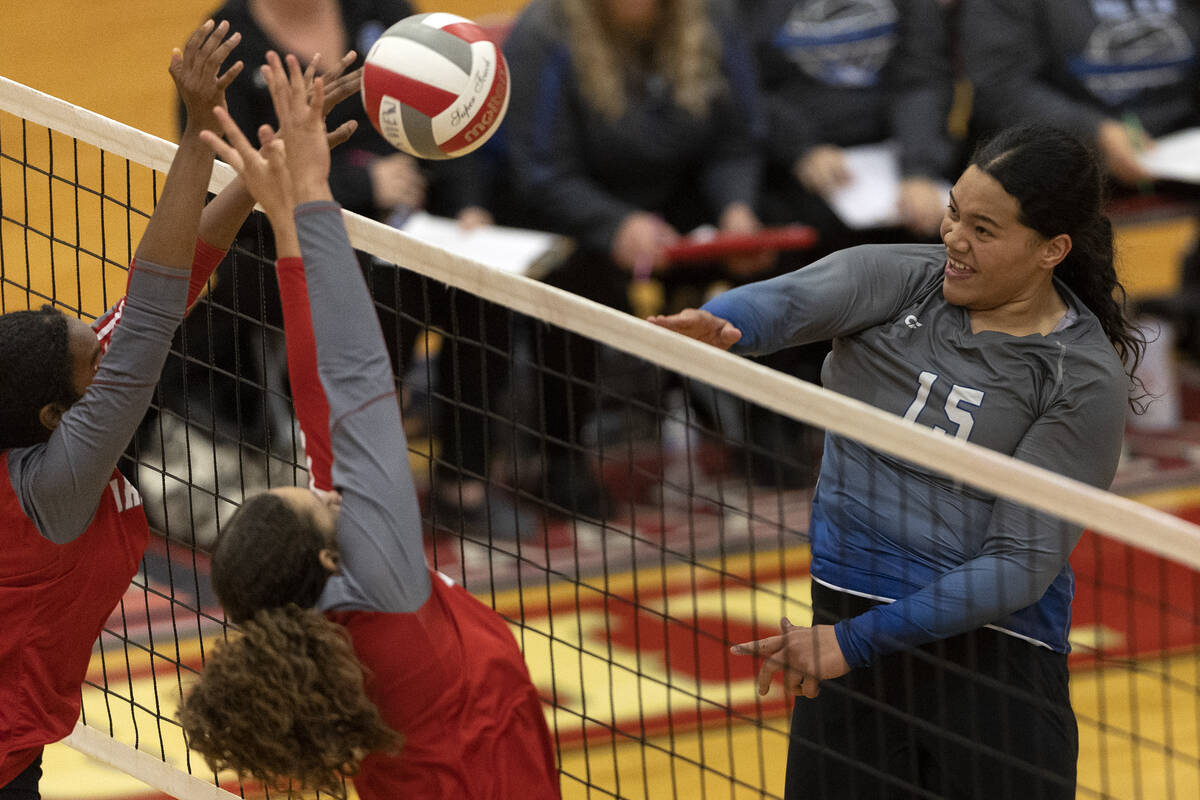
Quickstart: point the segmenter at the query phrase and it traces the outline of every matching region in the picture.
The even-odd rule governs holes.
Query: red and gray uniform
[[[61,423],[46,443],[0,452],[0,526],[0,617],[4,622],[0,643],[0,788],[35,761],[43,746],[67,736],[80,714],[80,693],[95,640],[138,568],[149,534],[138,492],[114,467],[146,411],[173,337],[187,306],[224,254],[200,242],[193,267],[191,294],[187,274],[139,260],[131,269],[126,296],[92,325],[106,351],[92,384],[62,417]]]
[[[304,261],[283,258],[278,265],[293,392],[306,443],[314,489],[338,488],[343,495],[337,535],[343,571],[329,580],[317,606],[349,631],[358,657],[370,676],[368,690],[387,723],[403,736],[402,750],[396,755],[373,754],[364,760],[354,786],[364,800],[400,797],[559,797],[554,754],[541,703],[516,642],[501,617],[447,578],[431,571],[425,561],[420,518],[391,366],[364,282],[352,276],[358,269],[335,203],[308,203],[297,208],[296,219]]]

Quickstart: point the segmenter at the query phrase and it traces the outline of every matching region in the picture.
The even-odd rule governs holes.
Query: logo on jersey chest
[[[116,508],[119,513],[142,505],[142,499],[136,488],[125,477],[114,477],[108,484]]]

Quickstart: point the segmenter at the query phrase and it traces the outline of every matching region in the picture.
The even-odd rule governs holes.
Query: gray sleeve
[[[865,245],[837,252],[798,270],[772,279],[740,286],[709,301],[703,309],[734,324],[743,335],[732,351],[748,355],[766,354],[790,346],[850,335],[889,320],[940,277],[945,258],[942,245]]]
[[[889,114],[893,133],[900,145],[901,170],[905,176],[947,177],[954,155],[948,132],[948,120],[954,94],[954,78],[951,66],[946,14],[938,0],[911,0],[904,7],[900,22],[901,28],[899,50],[893,57],[889,96],[890,102]]]
[[[373,306],[343,225],[340,206],[326,201],[299,205],[295,213],[317,349],[318,372],[330,409],[330,428],[333,457],[332,478],[343,499],[338,522],[338,543],[343,573],[328,582],[318,604],[325,610],[357,608],[391,612],[416,611],[427,599],[431,586],[424,554],[420,516],[391,366]]]
[[[69,542],[82,534],[90,523],[117,462],[144,415],[157,385],[174,333],[184,313],[190,272],[162,267],[142,261],[136,262],[131,273],[123,315],[93,380],[81,398],[69,408],[46,443],[9,451],[9,476],[24,511],[47,539],[59,543]]]
[[[1051,65],[1052,54],[1045,43],[1048,33],[1039,29],[1041,0],[963,0],[961,40],[966,71],[974,87],[974,113],[986,129],[996,130],[1016,123],[1037,120],[1062,128],[1090,142],[1105,114],[1051,85],[1040,77]]]

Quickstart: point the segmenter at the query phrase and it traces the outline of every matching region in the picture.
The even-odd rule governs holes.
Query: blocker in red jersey
[[[507,66],[499,47],[474,22],[453,14],[438,12],[413,15],[388,28],[366,56],[362,85],[362,99],[371,122],[394,147],[422,159],[447,159],[467,154],[482,145],[498,127],[507,109],[510,94]]]

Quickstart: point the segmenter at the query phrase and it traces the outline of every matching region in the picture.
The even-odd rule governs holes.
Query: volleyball
[[[475,22],[453,14],[436,12],[413,15],[394,24],[384,32],[366,55],[361,92],[365,110],[374,127],[396,148],[422,159],[448,159],[468,154],[483,144],[498,128],[508,108],[509,86],[507,66],[500,49]]]

